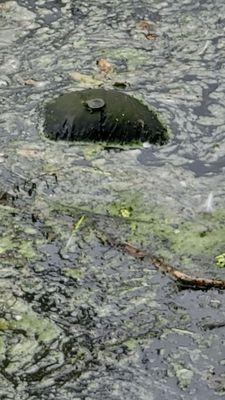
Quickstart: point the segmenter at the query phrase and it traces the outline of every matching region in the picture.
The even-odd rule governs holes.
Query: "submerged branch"
[[[225,289],[225,280],[205,278],[197,277],[189,275],[173,267],[168,264],[163,260],[147,252],[141,250],[128,243],[118,243],[115,239],[107,237],[106,242],[110,245],[119,249],[137,259],[148,261],[150,263],[159,271],[166,274],[184,287],[187,287],[195,289],[211,289],[209,288]]]

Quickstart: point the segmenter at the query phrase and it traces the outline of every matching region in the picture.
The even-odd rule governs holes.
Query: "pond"
[[[127,243],[163,259],[178,270],[195,277],[224,279],[225,258],[225,209],[224,205],[225,133],[225,7],[224,1],[160,0],[121,1],[41,0],[11,0],[0,3],[0,224],[0,399],[34,400],[39,399],[70,400],[157,400],[216,399],[224,396],[225,390],[225,317],[224,292],[215,288],[205,290],[183,287],[166,275],[155,269],[148,259],[137,259],[111,243]],[[92,88],[114,89],[141,100],[155,110],[171,135],[169,141],[161,146],[144,143],[128,144],[52,141],[46,138],[43,128],[45,106],[61,94]]]

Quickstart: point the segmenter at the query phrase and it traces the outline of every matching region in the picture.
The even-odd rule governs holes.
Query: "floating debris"
[[[76,72],[73,72],[69,73],[69,76],[72,80],[77,81],[89,86],[95,86],[99,87],[99,86],[103,85],[103,81],[96,79],[93,77],[89,75],[82,74],[78,72],[74,71]]]
[[[116,81],[113,83],[113,87],[122,89],[126,89],[128,85],[129,86],[130,86],[129,82],[121,81]]]
[[[97,59],[96,63],[99,69],[102,73],[109,74],[107,73],[112,72],[113,68],[112,64],[110,62],[103,58],[102,58],[98,60]]]
[[[137,26],[137,29],[145,33],[147,33],[154,32],[156,28],[156,26],[154,22],[152,21],[142,20],[138,22],[136,26]]]
[[[54,140],[83,141],[117,142],[121,143],[142,142],[149,142],[155,144],[163,144],[168,141],[168,133],[167,129],[160,121],[155,111],[151,110],[139,100],[119,91],[100,89],[90,89],[81,91],[69,93],[60,96],[54,101],[47,105],[45,111],[45,123],[44,130],[47,137]]]

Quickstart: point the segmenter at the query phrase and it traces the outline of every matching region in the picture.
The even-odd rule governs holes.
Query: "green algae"
[[[194,373],[192,370],[185,368],[184,367],[184,366],[178,363],[172,363],[172,365],[174,369],[176,377],[178,381],[178,384],[182,390],[183,390],[187,389],[190,385],[194,375]]]
[[[27,258],[22,262],[30,267],[24,272],[18,270],[18,279],[11,278],[4,281],[8,292],[21,296],[36,310],[39,317],[59,318],[59,323],[65,322],[65,329],[61,332],[62,342],[36,347],[33,332],[29,337],[29,326],[23,334],[28,336],[23,342],[21,330],[4,333],[9,363],[10,349],[18,339],[20,361],[6,369],[12,374],[6,378],[1,375],[1,395],[5,398],[90,398],[152,399],[165,397],[169,399],[196,397],[215,398],[219,395],[208,388],[204,373],[209,366],[213,380],[218,381],[217,363],[221,356],[222,329],[214,331],[211,345],[201,351],[193,379],[187,388],[185,381],[189,367],[186,363],[191,344],[186,333],[184,341],[188,351],[183,357],[180,343],[181,335],[176,331],[173,340],[162,343],[160,333],[152,342],[149,333],[144,341],[138,308],[131,314],[136,294],[128,280],[140,289],[142,282],[134,279],[136,274],[143,273],[143,285],[147,275],[141,264],[104,246],[93,246],[92,236],[86,233],[97,221],[99,230],[116,236],[119,241],[124,239],[147,249],[173,263],[180,259],[187,265],[191,256],[191,228],[196,229],[196,240],[202,243],[200,257],[205,258],[208,229],[218,229],[218,223],[212,218],[212,226],[204,220],[198,228],[199,214],[189,218],[183,215],[182,206],[192,200],[192,194],[201,193],[204,201],[208,189],[215,190],[216,199],[222,204],[224,192],[221,173],[221,188],[215,175],[204,180],[192,178],[191,185],[196,188],[181,194],[173,174],[168,178],[169,191],[174,198],[176,213],[160,206],[166,193],[163,178],[155,182],[141,179],[142,167],[135,164],[136,171],[132,171],[127,155],[123,153],[125,161],[112,152],[108,155],[103,149],[91,152],[85,158],[92,161],[101,157],[98,163],[112,161],[112,169],[118,168],[118,173],[108,174],[109,185],[103,180],[107,170],[107,165],[87,179],[81,167],[74,168],[72,162],[83,162],[84,146],[71,147],[69,152],[75,156],[68,162],[64,146],[50,146],[46,139],[46,151],[41,162],[21,158],[16,160],[12,151],[9,155],[7,170],[29,177],[61,167],[58,188],[47,187],[41,179],[36,198],[21,198],[22,207],[17,211],[22,229],[17,234],[17,240],[12,236],[7,224],[12,222],[10,217],[4,228],[6,235],[16,246],[11,266],[18,265],[19,249],[27,239],[38,253],[44,251],[33,238],[34,234],[25,225],[31,226],[29,212],[35,211],[37,235],[45,235],[47,245],[38,274],[44,288],[34,287],[29,295],[23,292],[24,280],[35,280],[36,265]],[[223,104],[223,79],[217,91],[211,91],[210,82],[215,81],[213,64],[222,58],[223,48],[219,36],[223,23],[218,18],[217,9],[203,4],[201,8],[188,1],[180,7],[179,2],[151,2],[151,19],[156,20],[159,39],[152,43],[134,31],[135,19],[147,16],[145,3],[132,6],[117,1],[110,4],[104,3],[99,7],[92,6],[84,11],[81,21],[71,24],[71,5],[67,2],[67,17],[56,26],[40,28],[26,36],[21,55],[10,45],[6,51],[6,74],[9,67],[9,86],[3,92],[3,109],[10,112],[1,119],[7,121],[7,142],[18,133],[38,141],[38,135],[33,129],[39,116],[34,106],[48,96],[64,87],[73,90],[72,83],[67,80],[68,72],[75,67],[85,72],[90,70],[100,52],[106,56],[114,55],[119,66],[124,60],[129,71],[136,71],[125,79],[130,79],[133,92],[141,91],[157,105],[160,101],[162,109],[177,126],[178,147],[174,156],[165,147],[165,153],[156,151],[156,160],[164,164],[161,169],[162,175],[171,161],[176,167],[180,161],[196,154],[206,162],[212,159],[208,151],[211,142],[220,139],[222,154],[224,126],[215,127],[213,135],[198,130],[196,105],[202,103],[207,108],[207,90],[211,101],[216,97]],[[204,293],[176,292],[176,285],[171,285],[159,274],[155,274],[154,282],[162,284],[162,292],[156,298],[158,306],[156,311],[149,301],[149,308],[145,303],[146,315],[142,316],[142,322],[148,322],[148,316],[159,314],[155,329],[160,325],[163,330],[172,326],[188,328],[205,338],[209,334],[199,328],[201,316],[216,314],[207,304],[209,298],[223,297],[214,290]],[[68,240],[72,226],[82,214],[75,207],[84,209],[87,214],[85,225],[79,232],[70,261],[66,261],[72,269],[80,268],[80,245],[86,257],[86,271],[89,282],[71,282],[64,276],[65,260],[59,261],[55,254]],[[52,82],[46,90],[19,86],[15,93],[15,83],[32,71],[37,78]],[[109,337],[123,334],[133,355],[125,353],[119,342],[103,351],[100,359],[95,357],[99,352],[99,341],[106,342]],[[54,349],[58,349],[63,358],[63,340],[67,337],[76,343],[75,352],[72,344],[60,368],[54,356]],[[178,319],[178,311],[171,312],[172,301],[183,306],[192,318],[190,322]],[[193,54],[194,41],[201,50],[209,37],[215,38],[215,51],[210,45],[203,56]],[[174,354],[181,354],[175,377],[169,378],[170,358]],[[130,190],[131,201],[116,191],[122,170],[126,171],[126,178],[121,177],[121,185]],[[58,213],[51,212],[51,202],[55,200],[67,202],[68,207]],[[78,313],[79,307],[87,312],[86,322],[73,323],[72,312]],[[137,326],[133,338],[129,338],[133,327],[120,321],[132,317]],[[53,309],[41,307],[46,295],[56,301]],[[33,352],[33,360],[28,358],[22,349],[27,339]],[[23,133],[17,125],[11,129],[14,115],[23,119]],[[109,306],[104,318],[98,318],[101,301]],[[79,361],[88,358],[87,349],[93,362],[77,370]],[[151,195],[144,196],[144,191],[157,193],[158,204],[150,204]],[[71,1],[77,15],[84,5],[81,1]],[[21,61],[17,72],[15,63],[8,62],[8,53]],[[76,58],[68,45],[77,42],[79,53]],[[98,258],[98,250],[103,258],[111,251],[113,259],[108,258],[100,264]],[[56,60],[51,69],[45,68],[46,57]],[[146,290],[157,292],[161,288],[146,284]],[[217,318],[223,320],[224,306],[217,310]],[[186,73],[193,73],[186,84],[187,92],[183,90]],[[212,247],[212,263],[215,255],[225,253],[221,247],[216,253]],[[103,189],[109,189],[105,199],[97,194]],[[143,191],[139,199],[134,199],[134,191]],[[50,284],[56,290],[50,296],[47,290]],[[157,356],[155,350],[164,345],[163,351]],[[112,212],[111,205],[116,202],[117,211]],[[84,36],[88,46],[80,46]],[[149,175],[154,174],[153,168],[147,167]],[[55,1],[66,15],[65,7]],[[42,195],[44,199],[38,209],[38,202]],[[92,305],[96,313],[88,315]],[[131,306],[123,313],[123,309],[129,302]],[[180,35],[188,40],[178,42]],[[27,59],[33,68],[27,70]],[[199,346],[195,344],[192,351],[197,352]],[[47,10],[39,8],[39,16]],[[123,212],[132,207],[130,215]],[[46,360],[47,351],[53,357]],[[45,0],[36,3],[45,6]],[[50,34],[41,34],[43,28]],[[177,89],[170,90],[175,82]],[[200,95],[203,87],[206,96]],[[139,296],[145,299],[146,291]],[[112,15],[109,19],[104,9]],[[194,97],[195,87],[199,95]],[[188,15],[187,21],[181,21]],[[3,256],[9,257],[6,251]]]
[[[27,259],[31,260],[35,260],[38,256],[37,254],[37,250],[34,247],[34,243],[30,241],[26,241],[22,242],[18,250],[19,254],[21,255]],[[33,236],[33,231],[32,234]]]
[[[50,200],[41,194],[35,198],[35,208],[40,211],[45,227],[51,231],[50,235],[53,239],[57,237],[64,241],[64,247],[73,233],[64,220],[63,215],[71,215],[74,219],[74,226],[80,218],[87,218],[83,227],[95,228],[91,217],[112,221],[115,227],[120,225],[126,231],[126,239],[134,244],[150,248],[155,254],[165,258],[169,262],[176,260],[181,260],[183,265],[188,265],[193,262],[196,257],[207,263],[211,263],[211,260],[224,250],[223,239],[225,232],[224,224],[225,214],[223,210],[217,210],[212,214],[200,214],[195,217],[189,218],[176,214],[157,203],[149,203],[142,192],[121,191],[116,193],[114,201],[96,204],[94,210],[88,203],[82,204],[80,202],[68,203],[62,200]],[[14,208],[1,208],[0,213],[0,219],[7,227],[0,244],[0,253],[5,254],[12,252],[15,259],[20,257],[34,261],[40,257],[37,248],[46,242],[46,238],[41,238],[38,231],[39,239],[36,238],[36,231],[33,226],[21,221],[17,211],[15,224]],[[125,237],[121,230],[121,240]],[[96,171],[92,171],[91,176],[96,174]],[[56,218],[55,212],[58,213],[59,218]],[[82,234],[84,234],[82,223]]]
[[[12,257],[20,259],[22,257],[28,260],[34,260],[38,258],[38,253],[36,249],[37,248],[37,244],[36,240],[29,240],[23,239],[18,236],[12,235],[9,232],[9,236],[6,236],[1,239],[0,246],[0,253],[1,255],[6,254],[6,256],[9,252],[9,258],[13,258]],[[32,236],[34,235],[32,231]]]
[[[119,200],[103,205],[97,205],[94,212],[86,206],[78,206],[61,202],[54,202],[49,206],[54,210],[66,213],[74,217],[81,212],[86,216],[86,224],[91,230],[93,225],[91,215],[95,218],[115,218],[114,223],[121,221],[127,228],[127,240],[134,244],[149,247],[154,252],[169,262],[176,260],[181,260],[183,265],[187,266],[197,258],[202,260],[202,265],[205,261],[208,265],[212,264],[212,258],[224,249],[224,245],[223,238],[225,234],[225,214],[224,210],[217,210],[211,215],[199,214],[197,218],[183,218],[182,215],[178,216],[163,207],[156,204],[144,204],[142,194],[124,192],[119,194]]]
[[[5,352],[6,350],[4,338],[1,336],[0,337],[0,361],[2,361],[5,357]]]
[[[109,321],[112,315],[122,321],[119,329],[115,323],[115,332],[119,332],[118,336],[109,335],[101,345],[102,359],[109,359],[121,349],[131,355],[139,351],[140,347],[148,346],[160,332],[164,333],[169,323],[167,315],[162,312],[156,295],[161,284],[152,284],[150,280],[158,274],[147,270],[147,266],[142,270],[140,266],[125,257],[124,265],[121,269],[117,258],[105,258],[102,266],[97,270],[95,259],[95,245],[99,237],[110,233],[117,234],[117,240],[125,240],[148,249],[157,255],[164,254],[165,259],[173,261],[185,256],[187,261],[192,257],[191,248],[191,231],[195,231],[198,238],[202,243],[201,252],[208,246],[206,238],[216,229],[223,229],[224,213],[218,210],[213,215],[198,215],[196,219],[177,215],[160,204],[146,201],[145,192],[132,190],[128,191],[122,190],[116,192],[108,200],[93,204],[90,199],[82,203],[78,197],[66,196],[46,197],[40,189],[30,210],[39,218],[41,227],[35,235],[31,224],[26,221],[22,212],[17,220],[17,228],[16,253],[20,249],[32,257],[32,248],[39,254],[39,243],[57,245],[57,249],[65,247],[75,227],[78,227],[70,251],[71,258],[70,267],[61,266],[60,274],[71,287],[73,294],[68,314],[68,308],[64,310],[64,302],[62,308],[61,320],[65,315],[76,314],[79,309],[88,309],[89,314],[80,317],[78,327],[93,323],[92,316],[96,313],[102,324],[104,320]],[[17,335],[21,331],[26,338],[8,349],[10,360],[6,372],[13,375],[23,365],[34,362],[36,356],[40,351],[41,346],[49,346],[59,338],[61,332],[57,325],[43,315],[34,312],[23,303],[12,308],[16,316],[10,323],[11,334]],[[77,344],[77,350],[71,350],[71,354],[66,360],[77,369],[86,370],[89,358],[94,355],[82,349],[82,345]],[[192,370],[180,363],[176,370],[168,360],[181,391],[186,390],[192,385]],[[88,287],[82,277],[89,278],[93,274],[96,278],[97,286],[103,286],[107,294],[107,302],[110,306],[115,301],[123,307],[116,313],[104,304],[95,303],[95,298],[101,298],[97,287]],[[23,281],[19,283],[20,290],[29,295],[38,297],[44,290],[34,277],[30,280],[24,276]],[[176,315],[181,326],[185,327],[192,322],[188,314],[177,309]],[[108,264],[113,271],[113,280],[105,286]],[[134,271],[134,278],[123,276],[122,269],[129,265],[129,274]],[[145,310],[153,314],[154,324],[146,320]],[[7,228],[10,237],[13,218],[10,213]],[[142,330],[134,316],[138,315],[143,322]],[[46,257],[51,256],[51,248],[45,250]],[[184,247],[180,238],[177,244],[177,235],[183,236]],[[78,248],[83,250],[77,257]],[[204,346],[203,341],[199,339],[200,346]],[[68,297],[70,287],[65,290]],[[95,172],[90,174],[91,178],[95,176]],[[70,281],[65,278],[72,278],[75,282]],[[41,276],[44,267],[39,271]],[[167,335],[171,335],[170,327]],[[24,246],[25,240],[29,246]],[[141,277],[135,276],[141,272]],[[53,311],[52,318],[56,318]],[[37,374],[38,380],[42,376]],[[174,332],[177,336],[180,332]],[[108,174],[110,180],[112,175]]]
[[[138,68],[139,70],[141,65],[146,64],[146,57],[141,50],[133,48],[123,46],[122,48],[110,49],[109,56],[115,59],[116,60],[126,59],[128,63],[128,70],[130,71],[134,71]]]
[[[10,329],[10,323],[6,320],[1,318],[0,321],[0,331],[4,331]]]
[[[82,277],[84,274],[80,269],[72,268],[67,268],[63,270],[64,275],[68,277],[76,280]]]
[[[103,148],[103,144],[95,143],[90,143],[85,146],[83,151],[84,157],[85,159],[89,161],[95,159],[96,157],[96,156],[100,155],[104,147]]]
[[[0,246],[0,254],[3,254],[13,250],[16,246],[16,245],[10,237],[4,237],[1,239]]]
[[[24,337],[24,345],[21,345],[23,349],[28,339],[32,341],[41,343],[42,342],[46,344],[51,342],[55,340],[60,334],[60,330],[53,322],[46,318],[33,311],[31,307],[27,302],[20,299],[10,298],[10,304],[7,304],[7,300],[5,300],[5,304],[8,312],[12,315],[10,320],[1,319],[1,328],[2,333],[8,330],[17,333],[23,333]]]
[[[21,329],[27,332],[28,335],[35,335],[38,341],[46,343],[50,342],[57,338],[59,334],[59,329],[51,322],[48,319],[39,317],[36,313],[35,313],[31,311],[26,313],[21,314],[20,319],[12,323],[12,329]]]
[[[190,262],[191,258],[198,256],[209,261],[224,248],[224,243],[223,239],[225,234],[225,212],[223,209],[215,211],[213,214],[201,214],[196,218],[185,219],[180,216],[174,214],[161,206],[147,204],[143,208],[143,203],[142,196],[137,194],[133,196],[129,193],[121,196],[124,200],[117,201],[107,206],[107,212],[112,216],[122,216],[130,225],[130,230],[129,241],[146,245],[151,244],[151,248],[156,250],[158,254],[170,260],[177,256],[182,259],[185,264]],[[125,217],[121,214],[121,210],[129,210]]]
[[[225,253],[224,253],[222,254],[221,254],[215,257],[216,261],[216,265],[221,268],[224,268],[225,266]]]
[[[101,143],[87,142],[85,146],[83,142],[78,143],[81,147],[82,145],[84,159],[88,161],[92,161],[97,159],[101,156],[105,157],[104,156],[105,151],[115,151],[113,152],[121,151],[125,151],[133,149],[138,149],[143,148],[143,144],[141,141],[135,140],[128,143],[125,143],[121,144],[111,141],[113,142],[107,141],[109,142],[103,141]],[[171,136],[170,132],[169,134],[168,133],[169,137]],[[168,130],[169,132],[169,127]]]
[[[51,322],[48,319],[39,317],[37,314],[32,311],[27,309],[27,307],[24,303],[18,302],[14,306],[14,310],[18,312],[16,320],[7,321],[3,319],[0,320],[0,331],[4,332],[8,330],[15,331],[21,331],[26,332],[26,336],[23,343],[21,342],[12,350],[15,355],[22,353],[26,354],[29,349],[31,345],[27,337],[35,337],[35,342],[32,338],[32,346],[37,347],[37,341],[40,342],[47,343],[52,341],[58,337],[59,333],[59,329]],[[33,350],[31,350],[32,355]]]

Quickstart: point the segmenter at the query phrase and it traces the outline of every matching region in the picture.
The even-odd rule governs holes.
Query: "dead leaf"
[[[146,39],[149,40],[155,40],[160,36],[155,33],[149,33],[145,35]]]
[[[80,74],[82,73],[76,72],[72,72],[68,74],[73,80],[78,81],[87,85],[100,86],[104,83],[103,82],[97,79],[92,78],[90,75]]]
[[[154,32],[155,30],[155,23],[151,21],[143,20],[142,20],[137,23],[137,28],[140,30],[145,32],[146,33]]]
[[[23,81],[25,85],[37,87],[44,87],[46,84],[46,82],[33,80],[34,79],[28,79]]]
[[[6,2],[1,4],[0,5],[0,11],[9,11],[11,9],[12,5],[12,4]]]
[[[24,157],[39,158],[40,158],[42,151],[41,149],[33,148],[20,148],[22,149],[18,149],[17,152],[20,155]]]
[[[113,67],[111,63],[105,59],[102,58],[98,60],[97,59],[96,63],[101,72],[106,74],[112,71],[113,69]]]
[[[13,193],[5,192],[0,191],[0,205],[7,206],[5,205],[10,205],[10,203],[12,203],[14,199],[14,195],[11,194]]]

